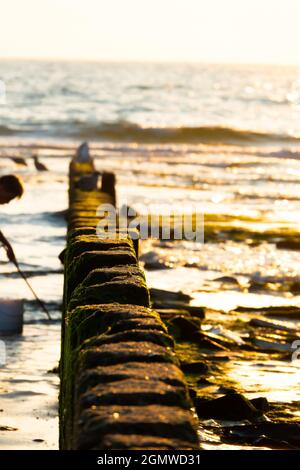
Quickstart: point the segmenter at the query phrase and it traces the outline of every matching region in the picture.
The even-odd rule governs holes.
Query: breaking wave
[[[287,134],[280,134],[240,129],[217,125],[215,126],[208,126],[190,127],[186,126],[178,127],[145,127],[125,121],[107,122],[97,124],[93,123],[85,123],[77,121],[68,121],[63,124],[49,121],[49,123],[44,122],[42,126],[37,126],[14,128],[0,125],[0,136],[12,136],[25,135],[35,137],[52,137],[93,140],[100,140],[116,142],[153,143],[186,144],[241,145],[277,144],[300,143],[300,135],[296,136]]]
[[[292,143],[296,142],[300,143],[300,136],[284,135],[252,131],[220,126],[181,127],[144,127],[124,121],[120,121],[113,123],[105,123],[98,126],[90,126],[82,127],[79,133],[80,137],[88,139],[94,138],[115,141],[133,141],[139,143],[187,143],[222,144],[254,144],[288,142]]]

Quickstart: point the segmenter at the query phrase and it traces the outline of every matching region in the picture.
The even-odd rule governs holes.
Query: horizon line
[[[197,59],[154,59],[142,59],[136,58],[128,59],[90,58],[78,58],[56,57],[53,56],[49,57],[37,57],[39,56],[32,57],[28,56],[24,57],[20,56],[14,56],[8,57],[4,56],[0,56],[0,62],[11,62],[15,61],[32,62],[58,62],[81,63],[91,63],[126,64],[124,63],[131,64],[182,64],[215,65],[247,66],[259,66],[300,67],[300,63],[291,63],[285,62],[281,63],[269,62],[250,62],[244,62],[224,61]]]

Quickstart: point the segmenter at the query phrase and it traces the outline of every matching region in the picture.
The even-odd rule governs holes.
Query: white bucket
[[[6,335],[21,334],[23,329],[23,322],[24,304],[23,300],[12,300],[0,299],[0,335]]]

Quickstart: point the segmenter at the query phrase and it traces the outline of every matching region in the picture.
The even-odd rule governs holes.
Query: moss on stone
[[[68,261],[72,261],[75,257],[79,256],[83,253],[89,251],[103,251],[113,249],[127,249],[125,248],[132,249],[133,247],[131,239],[124,239],[121,241],[117,239],[101,239],[95,235],[82,235],[72,239],[69,243],[67,253]]]
[[[140,305],[148,307],[150,306],[150,301],[149,292],[144,282],[141,278],[132,276],[133,277],[119,277],[118,280],[114,280],[101,284],[86,287],[81,284],[74,290],[69,303],[69,309],[73,309],[78,306],[101,303],[113,303],[115,302],[123,304],[127,304],[131,302],[136,305]]]
[[[82,285],[86,287],[89,286],[103,283],[104,282],[108,282],[112,280],[117,279],[121,277],[129,278],[133,276],[137,277],[145,281],[145,275],[143,271],[139,267],[135,266],[122,265],[120,266],[116,266],[108,268],[104,268],[96,269],[90,272],[87,277],[83,280]]]
[[[66,274],[67,276],[66,283],[67,281],[67,298],[69,298],[71,293],[77,285],[79,285],[90,272],[97,268],[110,267],[118,265],[137,265],[137,261],[134,250],[130,248],[126,249],[112,249],[105,251],[92,251],[86,252],[77,257],[74,258],[69,267]]]

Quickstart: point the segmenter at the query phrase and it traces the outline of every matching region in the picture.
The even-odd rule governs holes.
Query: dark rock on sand
[[[300,308],[295,306],[275,306],[263,308],[244,307],[238,306],[234,311],[234,313],[256,313],[265,315],[270,317],[286,319],[291,319],[293,320],[300,319]]]
[[[192,306],[184,302],[178,301],[165,301],[152,299],[152,306],[157,310],[182,310],[186,311],[192,315],[193,316],[202,319],[205,317],[205,309],[204,307],[196,306]]]
[[[190,397],[193,399],[197,397],[197,393],[192,387],[188,387],[190,388],[188,389]]]
[[[199,361],[195,362],[181,362],[181,369],[182,369],[184,373],[191,374],[205,374],[209,372],[209,366],[204,362]]]
[[[146,271],[163,270],[171,269],[171,266],[169,266],[166,264],[161,260],[153,262],[147,262],[144,264],[144,268]]]
[[[263,415],[263,413],[254,406],[249,400],[239,393],[233,393],[213,400],[196,398],[195,404],[198,416],[203,419],[216,419],[232,421],[249,420],[254,420]]]
[[[221,386],[220,386],[217,391],[219,393],[223,393],[227,395],[230,394],[234,394],[238,393],[235,389],[231,387]]]
[[[169,321],[169,331],[175,338],[183,340],[196,340],[196,335],[200,330],[200,326],[198,320],[190,319],[184,316],[177,316]]]
[[[250,401],[256,409],[262,411],[263,413],[267,413],[270,409],[270,406],[268,400],[264,397],[259,397],[251,400]]]
[[[199,348],[214,351],[228,351],[228,348],[216,340],[212,339],[207,335],[202,332],[199,332],[196,337],[196,342],[199,347]],[[212,360],[216,360],[224,362],[226,362],[225,356],[216,358],[211,358]]]
[[[275,450],[299,450],[299,448],[292,445],[285,441],[278,441],[262,436],[255,440],[253,443],[256,447],[264,447]]]
[[[238,280],[235,278],[231,276],[223,276],[218,278],[217,278],[212,281],[215,282],[219,282],[223,284],[229,284],[233,285],[238,286],[240,285]]]
[[[140,261],[144,262],[144,269],[149,271],[154,270],[158,270],[171,269],[172,267],[168,262],[159,257],[159,256],[156,252],[152,251],[151,251],[140,256]]]
[[[203,377],[202,377],[197,381],[197,385],[200,386],[208,386],[215,385],[212,382],[207,379]]]
[[[262,422],[254,425],[233,426],[229,427],[223,427],[222,432],[231,442],[253,444],[258,445],[260,439],[265,438],[270,439],[278,444],[279,446],[289,444],[299,449],[300,445],[300,424],[266,422]]]
[[[278,249],[295,250],[299,250],[300,248],[300,241],[296,239],[297,240],[283,240],[276,243],[276,245]]]
[[[297,330],[293,328],[290,328],[286,326],[281,325],[271,322],[266,321],[259,319],[254,318],[250,320],[249,325],[254,327],[258,327],[271,329],[275,330],[288,332],[291,333],[295,333]]]
[[[156,300],[173,301],[183,301],[188,302],[192,299],[189,295],[185,294],[182,291],[174,292],[160,289],[152,288],[151,287],[150,292],[151,298]]]

